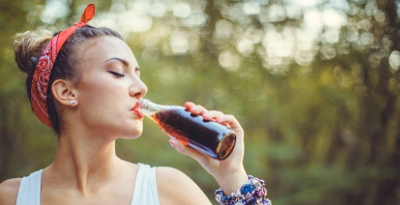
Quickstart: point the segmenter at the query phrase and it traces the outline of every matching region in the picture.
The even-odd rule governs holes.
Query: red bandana
[[[75,32],[77,28],[81,28],[89,21],[94,17],[95,13],[95,7],[93,3],[87,6],[84,12],[81,17],[81,21],[75,24],[71,27],[63,31],[54,37],[48,44],[42,54],[36,67],[32,81],[31,96],[31,101],[33,110],[36,115],[42,122],[50,127],[52,127],[48,112],[47,101],[47,95],[48,85],[52,68],[58,54],[61,48],[67,39]]]

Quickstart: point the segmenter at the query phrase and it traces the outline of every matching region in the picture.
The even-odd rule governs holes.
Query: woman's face
[[[133,53],[126,43],[116,37],[104,36],[92,40],[87,42],[81,46],[80,68],[82,75],[80,81],[76,84],[76,89],[78,93],[78,114],[87,129],[94,134],[106,135],[118,138],[138,138],[142,132],[142,117],[138,116],[132,109],[140,98],[144,97],[147,91],[147,86],[140,80],[140,70]]]

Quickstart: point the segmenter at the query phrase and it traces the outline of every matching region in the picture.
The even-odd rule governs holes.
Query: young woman
[[[28,177],[7,180],[0,184],[0,205],[28,204],[32,205],[61,204],[143,204],[150,205],[163,204],[197,204],[202,205],[211,203],[197,185],[188,177],[178,170],[167,167],[150,167],[144,164],[136,164],[124,161],[117,157],[115,151],[115,140],[119,138],[131,139],[138,138],[142,132],[142,116],[136,114],[134,107],[137,102],[146,95],[147,88],[140,78],[140,70],[134,55],[131,50],[118,33],[108,28],[95,28],[86,24],[94,15],[94,5],[90,4],[86,9],[79,23],[53,36],[49,32],[17,34],[15,45],[15,58],[20,69],[27,74],[26,86],[33,110],[41,121],[55,130],[59,137],[59,141],[54,161],[50,166],[33,173]],[[187,102],[184,106],[193,113],[229,126],[236,132],[237,140],[235,149],[226,160],[220,161],[211,158],[189,147],[184,146],[179,140],[170,139],[170,144],[180,152],[197,160],[205,170],[213,176],[222,188],[215,193],[220,204],[231,204],[239,202],[243,204],[270,204],[266,197],[266,191],[262,180],[248,176],[243,166],[244,146],[244,131],[233,115],[226,115],[219,111],[208,111],[202,106]],[[230,197],[223,197],[232,193],[236,193]],[[241,192],[235,192],[242,187]]]

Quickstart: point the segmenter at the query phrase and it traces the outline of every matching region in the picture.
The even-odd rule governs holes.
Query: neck
[[[75,186],[84,193],[96,188],[104,183],[114,175],[118,162],[122,161],[116,156],[115,149],[115,141],[107,139],[106,137],[81,134],[86,132],[69,131],[71,133],[63,133],[59,138],[59,143],[54,162],[50,167],[56,173],[60,173],[60,178],[68,179],[68,186]]]

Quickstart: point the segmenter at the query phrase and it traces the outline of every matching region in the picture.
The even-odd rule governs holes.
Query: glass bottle
[[[189,111],[187,111],[185,107],[172,105],[162,105],[156,104],[146,99],[142,98],[139,102],[139,106],[138,110],[144,115],[150,118],[168,135],[172,138],[175,138],[179,140],[185,145],[187,145],[216,159],[223,160],[229,156],[235,146],[236,136],[233,130],[223,125],[213,121],[208,120],[204,120],[202,116],[193,114]]]

